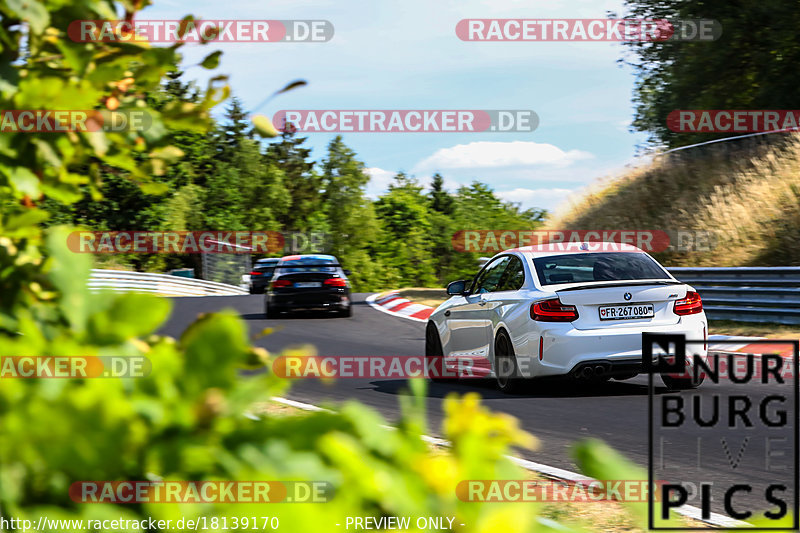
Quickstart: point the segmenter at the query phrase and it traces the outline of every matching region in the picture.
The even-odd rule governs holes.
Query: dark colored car
[[[282,312],[304,309],[310,310],[315,309],[334,311],[340,316],[350,317],[352,313],[349,282],[347,278],[349,271],[343,270],[337,259],[330,255],[294,255],[283,257],[275,268],[275,272],[265,293],[265,314],[267,318],[275,318]]]
[[[249,290],[250,294],[260,294],[265,292],[265,289],[268,285],[274,274],[276,265],[279,263],[280,259],[276,258],[269,258],[265,259],[261,259],[256,261],[250,274],[250,279]]]

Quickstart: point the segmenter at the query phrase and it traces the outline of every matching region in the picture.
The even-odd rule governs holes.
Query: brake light
[[[258,276],[264,274],[261,272],[256,271],[252,271],[248,274],[252,276]]]
[[[682,316],[700,313],[703,310],[701,297],[696,291],[687,291],[686,297],[675,302],[674,310],[675,314]]]
[[[554,298],[532,304],[530,308],[530,315],[532,319],[536,321],[553,322],[570,322],[576,320],[579,316],[575,306],[562,304],[558,298]]]
[[[333,287],[346,287],[347,285],[346,280],[342,278],[330,278],[324,281],[325,285]]]
[[[271,284],[272,288],[280,288],[292,286],[292,282],[288,280],[284,279],[276,279],[278,280],[274,280]]]

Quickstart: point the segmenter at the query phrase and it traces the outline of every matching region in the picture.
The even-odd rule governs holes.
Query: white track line
[[[562,469],[508,455],[506,458],[526,470],[536,472],[551,478],[574,482],[583,481],[591,481],[592,478]],[[711,513],[710,519],[703,519],[701,508],[685,505],[675,510],[677,513],[692,519],[723,528],[730,528],[753,527],[748,523],[739,521],[718,513]],[[272,401],[304,410],[318,412],[333,412],[315,405],[279,397],[271,397]],[[450,442],[444,439],[423,435],[422,439],[426,442],[439,446],[450,447]],[[389,426],[384,426],[392,429],[396,429]]]

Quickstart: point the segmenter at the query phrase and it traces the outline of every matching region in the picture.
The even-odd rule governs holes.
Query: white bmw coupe
[[[693,345],[692,352],[706,358],[707,322],[700,296],[693,288],[678,280],[648,254],[630,245],[591,242],[536,246],[505,250],[486,263],[472,281],[454,281],[448,285],[447,292],[451,297],[432,313],[426,328],[426,357],[439,359],[428,363],[458,375],[468,368],[471,375],[494,377],[504,392],[515,392],[532,378],[563,376],[586,380],[628,379],[642,372],[642,332],[684,334],[688,340],[703,340],[704,344]],[[661,375],[663,381],[669,389],[696,388],[703,378],[693,379],[687,375]]]

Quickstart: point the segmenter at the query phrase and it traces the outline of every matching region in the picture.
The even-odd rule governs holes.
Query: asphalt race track
[[[488,408],[518,417],[523,428],[540,438],[541,446],[536,452],[519,451],[518,455],[540,463],[578,472],[570,456],[570,446],[579,439],[589,437],[602,439],[643,467],[648,465],[648,410],[647,377],[640,376],[631,380],[590,386],[573,382],[533,386],[528,394],[508,396],[498,391],[491,382],[464,381],[444,384],[429,384],[429,434],[439,436],[443,398],[450,393],[479,392]],[[656,478],[712,483],[712,511],[724,513],[723,496],[725,490],[738,482],[754,486],[751,495],[739,494],[733,500],[737,508],[761,511],[774,507],[764,498],[764,486],[774,481],[791,479],[792,471],[797,474],[793,448],[795,409],[791,402],[783,407],[788,411],[789,425],[779,430],[767,428],[757,420],[760,398],[774,392],[773,386],[752,383],[745,385],[754,405],[750,412],[754,427],[732,431],[726,427],[728,410],[724,401],[720,408],[721,425],[710,428],[687,427],[658,431],[664,438],[664,470],[656,474]],[[349,318],[332,318],[318,314],[305,314],[268,321],[263,316],[263,296],[173,298],[174,309],[170,319],[161,329],[160,333],[178,337],[199,313],[230,309],[237,310],[254,334],[266,327],[280,327],[276,333],[260,339],[256,343],[275,353],[288,346],[309,343],[315,345],[321,356],[422,355],[424,351],[424,323],[391,316],[371,308],[365,301],[366,294],[355,294],[353,316]],[[405,391],[405,380],[341,379],[332,384],[323,384],[316,380],[296,380],[288,398],[317,405],[355,399],[376,409],[390,420],[398,415],[398,396]],[[706,418],[710,415],[710,399],[715,393],[742,394],[744,386],[727,383],[711,384],[707,382],[701,388]],[[792,509],[795,496],[791,480],[786,492],[779,495]],[[698,471],[698,447],[696,436],[703,438],[702,471]],[[772,441],[772,458],[768,459],[766,437],[787,439]],[[655,454],[657,464],[661,464],[660,446],[657,442]],[[657,376],[658,394],[666,392]],[[794,391],[789,383],[783,392]],[[699,498],[688,502],[700,506]]]

